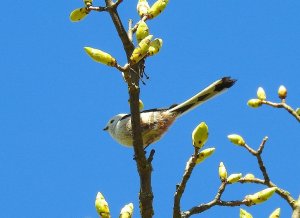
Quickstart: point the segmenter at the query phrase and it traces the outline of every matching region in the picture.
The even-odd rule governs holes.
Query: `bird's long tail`
[[[196,107],[197,106],[218,95],[225,91],[233,85],[237,81],[234,79],[229,78],[231,77],[224,77],[221,79],[216,81],[207,87],[191,98],[180,104],[176,106],[169,109],[168,111],[178,113],[176,114],[181,115]]]

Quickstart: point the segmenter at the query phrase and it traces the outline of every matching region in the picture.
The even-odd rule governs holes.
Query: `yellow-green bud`
[[[223,163],[224,162],[220,162],[219,167],[219,176],[221,180],[221,181],[225,181],[227,178],[227,171]]]
[[[278,95],[280,99],[285,99],[287,96],[287,88],[286,90],[285,86],[281,85],[278,90]]]
[[[104,64],[108,66],[116,66],[117,64],[117,62],[115,58],[114,58],[109,54],[98,49],[96,49],[89,47],[84,47],[84,48],[87,53],[94,61]]]
[[[85,18],[88,13],[89,15],[89,11],[88,9],[84,7],[85,8],[78,8],[74,10],[71,12],[69,17],[72,22],[77,22]]]
[[[227,136],[230,141],[234,144],[236,145],[243,146],[246,144],[244,138],[243,140],[242,136],[236,134],[232,134]]]
[[[227,181],[228,183],[232,184],[238,181],[242,176],[242,174],[240,173],[236,174],[230,174],[232,175],[228,176]]]
[[[202,151],[197,155],[196,164],[198,164],[202,162],[207,158],[213,154],[215,150],[215,148],[208,148],[206,149],[205,149]]]
[[[91,6],[93,2],[93,0],[83,0],[85,5],[87,6]]]
[[[110,213],[108,204],[105,199],[103,195],[99,192],[98,191],[95,202],[95,206],[97,213],[101,216],[99,217],[106,218],[110,218]]]
[[[259,100],[266,100],[266,94],[263,88],[261,87],[259,87],[257,91],[257,96]]]
[[[151,40],[150,46],[148,50],[148,54],[151,56],[152,56],[158,53],[160,49],[161,48],[163,43],[162,39],[158,38],[154,39],[152,42]]]
[[[139,99],[139,109],[141,112],[144,108],[144,105],[142,101],[142,100]]]
[[[259,99],[250,99],[247,103],[248,106],[254,108],[260,107],[262,105],[262,101]]]
[[[247,205],[252,205],[261,203],[269,199],[275,192],[277,188],[275,187],[271,187],[273,188],[268,188],[254,194],[245,196],[245,200],[247,201]]]
[[[240,210],[240,218],[253,218],[253,216],[245,210],[244,211],[241,207]]]
[[[149,4],[148,4],[147,0],[139,0],[137,4],[137,11],[140,17],[142,17],[148,14],[148,12],[150,8]]]
[[[270,214],[269,218],[279,218],[280,217],[280,213],[281,209],[279,208],[276,209]]]
[[[207,140],[208,138],[208,127],[205,122],[201,122],[193,131],[192,134],[192,138],[193,146],[201,149]]]
[[[297,115],[299,115],[300,117],[300,108],[297,108],[296,111]]]
[[[148,51],[152,37],[154,36],[152,35],[150,35],[146,37],[137,45],[139,46],[135,48],[130,58],[130,60],[131,64],[135,64],[139,62],[142,58],[144,58]]]
[[[122,209],[120,213],[120,214],[119,218],[132,218],[133,212],[133,210],[134,208],[132,203],[128,203],[130,204],[125,205]]]
[[[253,174],[249,173],[247,174],[242,178],[245,179],[254,179],[255,177]]]
[[[149,35],[149,29],[147,25],[144,21],[140,21],[136,32],[136,38],[138,43],[140,43],[143,39]]]
[[[139,109],[141,112],[144,108],[144,105],[142,101],[142,100],[139,99]],[[129,99],[128,102],[129,103],[130,103]]]
[[[170,0],[157,0],[151,7],[149,10],[148,14],[148,18],[151,19],[157,16],[164,10],[167,5],[169,1]]]

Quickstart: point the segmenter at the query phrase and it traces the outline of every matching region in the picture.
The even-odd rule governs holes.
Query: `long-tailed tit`
[[[228,89],[237,81],[229,77],[225,77],[221,79],[216,81],[207,87],[191,98],[182,103],[177,105],[173,105],[168,108],[158,108],[146,110],[140,112],[141,123],[143,143],[144,147],[145,147],[159,140],[177,118],[199,105]],[[109,120],[106,127],[102,130],[107,130],[112,137],[119,143],[129,147],[133,145],[131,118],[131,114],[118,114]]]

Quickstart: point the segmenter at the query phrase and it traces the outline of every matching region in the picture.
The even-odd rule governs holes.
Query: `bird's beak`
[[[107,131],[108,130],[108,126],[107,126],[102,130]]]

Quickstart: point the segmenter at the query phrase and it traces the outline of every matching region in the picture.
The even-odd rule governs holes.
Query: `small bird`
[[[146,110],[140,112],[141,123],[143,143],[143,146],[146,147],[160,139],[177,118],[201,104],[223,92],[232,86],[237,81],[228,77],[224,77],[221,79],[216,81],[207,87],[191,98],[182,103],[177,105],[173,105],[168,108],[158,108]],[[118,114],[109,120],[106,127],[102,130],[108,131],[112,138],[122,145],[132,147],[133,143],[132,133],[131,118],[131,114]]]

